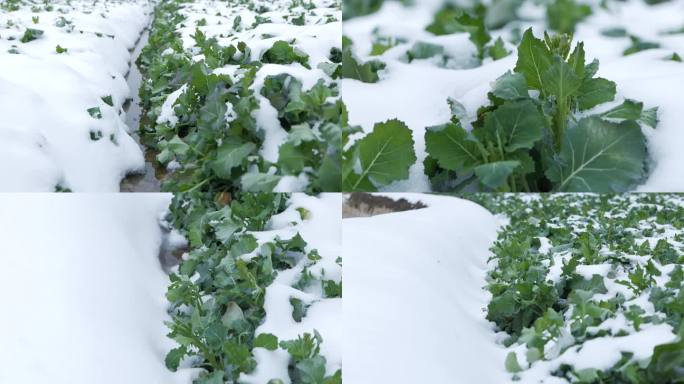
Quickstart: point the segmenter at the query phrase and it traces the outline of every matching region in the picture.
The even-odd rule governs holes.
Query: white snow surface
[[[191,369],[172,373],[164,366],[164,355],[173,347],[163,323],[167,318],[165,293],[169,278],[162,271],[158,256],[161,239],[159,219],[168,206],[171,196],[163,194],[118,195],[113,194],[6,194],[0,200],[0,236],[4,249],[0,256],[4,274],[0,281],[0,299],[5,309],[0,319],[0,382],[16,384],[48,383],[53,384],[190,384],[198,371]]]
[[[50,1],[54,9],[46,12],[41,2],[33,12],[28,4],[15,11],[0,10],[0,172],[3,176],[0,180],[0,191],[53,191],[57,185],[83,192],[118,191],[120,181],[127,173],[144,167],[143,153],[129,133],[122,106],[130,94],[125,78],[128,71],[132,48],[149,20],[150,3],[142,0],[96,2],[80,0],[64,1]],[[25,43],[19,42],[28,27],[45,32],[38,39]],[[102,113],[102,120],[91,117],[87,110],[98,106]],[[95,141],[90,139],[90,133],[100,131],[103,137]],[[112,95],[113,106],[106,105],[101,98]],[[55,51],[58,45],[68,51],[60,54]]]
[[[362,218],[346,218],[342,223],[345,283],[344,288],[344,381],[355,384],[394,383],[400,384],[427,383],[443,384],[460,383],[502,383],[510,381],[504,367],[506,349],[496,343],[497,336],[491,323],[486,320],[484,310],[491,296],[484,289],[489,247],[496,238],[501,219],[474,203],[453,197],[410,194],[386,194],[391,197],[424,202],[427,208]]]
[[[489,103],[486,96],[492,82],[516,65],[517,51],[512,44],[506,42],[506,47],[512,54],[498,61],[487,59],[477,68],[462,57],[472,55],[476,49],[464,33],[436,37],[424,30],[443,3],[437,0],[417,0],[413,6],[406,7],[397,2],[386,1],[377,13],[344,21],[344,34],[352,39],[354,52],[362,61],[378,59],[386,63],[386,69],[380,72],[380,82],[366,83],[351,79],[342,79],[342,95],[349,112],[349,124],[361,126],[365,132],[371,132],[375,123],[397,118],[405,122],[413,131],[417,161],[411,168],[409,178],[384,187],[384,191],[404,191],[423,192],[431,189],[423,170],[423,161],[426,155],[424,137],[426,127],[446,123],[451,115],[447,101],[450,96],[466,106],[469,121],[475,120],[477,109]],[[628,98],[644,102],[644,108],[659,107],[659,123],[656,130],[642,125],[651,159],[651,172],[645,183],[637,187],[638,191],[684,192],[684,157],[680,149],[684,142],[684,133],[679,122],[682,103],[680,93],[684,86],[684,63],[664,60],[675,52],[684,53],[684,34],[663,35],[663,32],[681,28],[684,24],[684,0],[674,0],[651,6],[640,0],[628,0],[624,2],[610,2],[608,11],[593,5],[594,14],[578,24],[574,41],[584,41],[587,60],[600,59],[600,69],[596,75],[617,82],[616,102],[603,104],[589,112],[598,112],[609,109]],[[446,54],[454,57],[456,67],[438,67],[433,60],[416,60],[409,64],[403,58],[407,49],[419,41],[444,45]],[[513,23],[498,31],[490,31],[494,40],[500,36],[507,42],[511,28],[519,27],[523,30],[532,26],[536,37],[542,36],[545,26],[543,8],[527,1],[520,13],[530,21]],[[601,35],[601,30],[619,26],[645,40],[661,43],[661,48],[648,50],[622,57],[622,52],[631,45],[628,37],[612,38]],[[407,40],[378,56],[370,56],[374,34],[402,38]]]

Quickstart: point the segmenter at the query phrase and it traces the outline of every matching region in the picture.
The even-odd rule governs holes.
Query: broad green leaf
[[[325,377],[325,368],[326,360],[322,355],[318,355],[304,360],[296,364],[297,370],[301,379],[301,384],[323,384]]]
[[[578,192],[622,192],[630,189],[643,178],[646,155],[645,139],[638,124],[628,119],[618,124],[609,122],[596,117],[589,117],[581,120],[576,127],[567,129],[562,142],[559,162],[546,171],[546,175],[554,184],[554,189],[559,191]]]
[[[247,192],[272,192],[280,180],[280,176],[261,173],[245,173],[241,178],[241,185],[243,190]]]
[[[280,146],[279,151],[278,163],[283,171],[288,174],[297,174],[303,170],[309,157],[308,154],[299,147],[289,141]]]
[[[506,182],[508,177],[513,173],[516,168],[520,166],[520,161],[499,161],[481,165],[474,168],[475,174],[481,182],[489,188],[496,189],[502,186]]]
[[[279,40],[273,43],[272,47],[267,50],[262,54],[261,58],[264,63],[285,64],[290,64],[294,62],[298,62],[303,66],[310,69],[308,62],[310,56],[296,48],[292,47],[287,41]]]
[[[278,349],[278,339],[275,335],[268,333],[262,333],[255,338],[253,343],[253,347],[259,347],[264,348],[271,351]]]
[[[614,82],[601,78],[592,78],[590,79],[586,79],[582,84],[579,90],[577,100],[579,110],[586,110],[600,104],[611,101],[615,98],[616,90],[616,85]]]
[[[547,95],[555,95],[557,100],[564,100],[576,94],[582,84],[580,78],[576,75],[574,70],[565,62],[558,57],[556,57],[553,64],[543,73],[542,78],[544,85],[543,90],[546,91]]]
[[[221,178],[229,180],[231,177],[233,168],[241,166],[245,158],[254,152],[256,145],[250,142],[246,143],[224,142],[216,151],[216,159],[211,162],[211,167],[214,173]]]
[[[496,80],[492,85],[492,93],[497,97],[506,100],[512,100],[520,98],[527,98],[529,95],[525,78],[521,73],[513,73],[508,71]]]
[[[518,59],[514,70],[518,73],[522,73],[527,81],[529,88],[538,90],[542,90],[544,87],[543,75],[552,64],[552,55],[543,41],[534,37],[531,27],[525,32],[518,48]]]
[[[425,134],[426,149],[429,155],[436,159],[440,167],[451,170],[457,170],[461,168],[472,168],[480,162],[478,146],[474,139],[468,140],[468,134],[459,124],[451,123],[443,125],[428,127]]]
[[[360,177],[352,186],[356,191],[366,179],[377,185],[386,185],[394,181],[408,178],[409,167],[416,161],[412,131],[401,121],[393,119],[385,122],[375,124],[373,131],[359,141],[359,159],[361,167]]]
[[[512,152],[522,148],[532,148],[536,142],[540,140],[543,136],[543,128],[547,125],[544,117],[535,105],[531,100],[519,100],[521,101],[507,102],[486,116],[484,128],[490,137],[497,145],[501,145],[506,152]]]
[[[336,192],[341,190],[341,181],[342,177],[341,166],[341,156],[339,154],[331,154],[326,156],[323,160],[317,174],[316,186],[323,192]]]

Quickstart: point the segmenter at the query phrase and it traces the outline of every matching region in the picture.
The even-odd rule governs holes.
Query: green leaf
[[[655,383],[674,383],[681,382],[682,374],[684,371],[684,323],[682,323],[679,340],[671,343],[663,344],[656,346],[647,369],[647,373],[650,380]]]
[[[468,133],[459,124],[451,123],[443,125],[428,127],[425,134],[426,149],[429,155],[436,159],[440,167],[450,170],[458,170],[462,168],[472,168],[480,162],[478,147],[476,139],[468,137]]]
[[[31,41],[35,40],[41,37],[44,33],[44,31],[30,28],[27,28],[24,33],[20,40],[23,43],[27,43]]]
[[[278,349],[278,339],[275,335],[268,333],[262,333],[255,338],[253,343],[253,347],[259,347],[264,348],[271,351]]]
[[[577,97],[578,107],[581,110],[586,110],[602,103],[611,101],[615,98],[616,90],[616,85],[614,82],[601,78],[592,78],[590,79],[586,79],[582,84],[579,90],[579,96]]]
[[[272,175],[263,173],[245,173],[241,178],[241,186],[244,191],[249,192],[272,192],[280,180],[280,176],[276,175]]]
[[[425,59],[430,58],[437,55],[442,55],[444,52],[444,47],[440,45],[429,43],[419,41],[414,44],[406,53],[409,62],[415,59]]]
[[[480,181],[489,188],[496,189],[505,184],[508,177],[513,173],[516,168],[520,166],[520,161],[500,161],[481,165],[474,168],[474,172]]]
[[[574,70],[568,64],[558,57],[556,57],[554,63],[542,74],[543,90],[549,95],[555,95],[557,100],[564,100],[576,94],[582,84],[580,78],[576,75]]]
[[[360,178],[352,187],[356,191],[362,180],[369,180],[378,185],[386,185],[394,181],[408,178],[409,167],[416,161],[412,131],[402,122],[396,119],[392,119],[385,122],[375,124],[373,131],[359,141],[359,157],[361,168]]]
[[[173,349],[168,352],[165,358],[165,364],[168,369],[174,372],[177,370],[182,359],[187,353],[187,349],[184,345]]]
[[[651,49],[660,48],[660,43],[645,41],[635,36],[630,36],[631,46],[626,49],[623,53],[624,56],[630,55],[641,51]]]
[[[223,372],[219,371],[215,371],[211,373],[203,376],[202,376],[193,382],[193,384],[224,384],[224,376]]]
[[[64,48],[59,45],[57,45],[55,49],[56,53],[58,54],[67,53],[68,51],[68,49]]]
[[[307,154],[294,144],[290,142],[287,142],[280,146],[279,151],[278,163],[283,171],[288,174],[297,174],[303,170],[309,157]]]
[[[646,110],[643,110],[643,103],[630,99],[626,99],[623,103],[601,114],[602,117],[611,119],[626,120],[631,120],[643,123],[653,128],[655,128],[657,124],[657,107]]]
[[[547,18],[550,28],[561,33],[573,33],[577,24],[592,13],[591,6],[584,4],[578,4],[573,0],[556,0],[547,6]]]
[[[325,379],[325,368],[326,360],[322,355],[318,355],[304,360],[296,364],[296,367],[300,377],[302,384],[323,384]]]
[[[487,55],[496,61],[505,57],[511,53],[505,48],[504,42],[500,36],[495,42],[495,43],[487,48]]]
[[[102,101],[106,104],[113,107],[113,99],[111,95],[106,95],[108,96],[101,97]]]
[[[516,353],[512,351],[510,352],[509,352],[505,360],[505,367],[508,372],[513,373],[521,372],[522,370],[518,362]]]
[[[343,53],[342,64],[341,77],[346,78],[359,80],[366,83],[376,83],[379,79],[377,72],[385,68],[385,63],[378,60],[371,60],[361,64],[353,55],[350,47],[345,49]]]
[[[98,119],[102,119],[102,113],[99,107],[95,107],[87,109],[87,111],[92,118]]]
[[[285,64],[290,64],[294,62],[298,62],[307,69],[311,69],[308,63],[309,55],[293,47],[288,42],[281,40],[279,40],[273,43],[272,47],[263,53],[261,59],[264,63]]]
[[[570,66],[575,72],[576,75],[581,79],[589,80],[593,75],[593,73],[585,78],[585,72],[586,68],[585,63],[585,57],[584,42],[578,42],[573,51],[569,56],[567,61]]]
[[[535,105],[531,100],[519,100],[521,101],[507,102],[492,112],[486,115],[484,128],[491,140],[498,144],[502,145],[505,152],[513,152],[518,149],[525,148],[529,149],[533,147],[535,143],[543,137],[543,128],[547,125],[544,117]]]
[[[513,73],[509,70],[495,81],[492,86],[492,93],[497,97],[506,100],[512,100],[520,98],[525,98],[530,97],[527,88],[527,83],[523,74],[517,73]]]
[[[529,88],[539,90],[544,89],[543,75],[552,64],[552,55],[543,41],[534,37],[531,27],[524,34],[518,48],[518,59],[514,70],[518,73],[522,73],[527,81]]]
[[[596,117],[589,117],[581,120],[576,127],[567,129],[562,142],[558,163],[553,165],[546,173],[548,178],[555,184],[555,190],[573,192],[621,192],[629,190],[643,178],[646,155],[645,139],[638,124],[633,121],[627,120],[618,124],[609,122]]]
[[[215,174],[219,177],[228,180],[232,179],[232,169],[241,166],[243,162],[249,155],[253,153],[256,148],[255,144],[250,142],[244,143],[226,141],[216,149],[216,159],[212,161],[210,166]]]

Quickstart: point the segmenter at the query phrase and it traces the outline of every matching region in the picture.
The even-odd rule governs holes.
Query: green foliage
[[[488,272],[486,287],[492,295],[487,310],[487,318],[510,335],[504,344],[515,349],[508,354],[504,364],[509,373],[519,374],[541,360],[551,361],[569,349],[581,350],[585,342],[597,338],[617,338],[638,332],[650,326],[666,323],[676,330],[684,326],[684,270],[680,264],[684,251],[683,243],[673,239],[680,236],[682,218],[672,219],[684,213],[681,195],[673,194],[545,194],[524,196],[508,194],[476,194],[463,196],[481,204],[496,214],[504,214],[511,220],[499,232],[493,247],[491,261],[496,267]],[[655,347],[650,358],[636,360],[631,353],[623,352],[623,358],[612,367],[579,369],[564,363],[551,374],[569,382],[604,383],[672,383],[683,368],[681,335],[678,340]],[[607,271],[589,276],[579,268],[603,266]],[[645,296],[653,305],[652,309],[635,300]],[[541,251],[542,237],[549,243],[549,248]],[[606,321],[616,324],[620,326],[601,326]],[[518,359],[523,355],[527,358],[524,366]],[[648,242],[655,237],[658,242]],[[627,289],[615,289],[621,285]]]
[[[27,28],[24,33],[20,40],[22,43],[26,43],[39,39],[44,33],[44,31],[36,29],[31,28]]]
[[[343,162],[344,166],[343,173],[343,187],[345,191],[374,191],[378,186],[383,186],[395,181],[408,178],[408,171],[411,165],[416,161],[411,130],[401,121],[395,119],[380,123],[376,123],[372,132],[357,141],[345,151]]]
[[[371,14],[379,10],[385,0],[344,0],[342,8],[343,12],[343,20],[347,20],[356,17]]]
[[[184,359],[204,372],[196,382],[235,382],[241,374],[252,372],[257,365],[251,353],[255,347],[273,351],[281,348],[291,355],[290,381],[295,384],[324,383],[342,373],[327,374],[325,367],[325,359],[320,353],[321,335],[305,333],[294,340],[278,340],[277,336],[267,333],[256,334],[257,327],[262,324],[265,315],[264,304],[266,289],[274,280],[278,272],[292,268],[296,259],[304,257],[309,261],[305,268],[313,266],[320,258],[316,258],[317,251],[308,249],[307,243],[299,234],[289,239],[281,239],[260,243],[249,231],[264,231],[269,219],[286,208],[289,196],[283,194],[267,193],[239,193],[230,199],[222,193],[218,195],[195,192],[174,195],[168,219],[189,241],[191,247],[176,271],[170,275],[170,284],[166,295],[170,305],[169,336],[179,345],[167,353],[165,364],[171,370],[176,370]],[[319,284],[323,288],[330,284],[307,274],[308,284]],[[292,319],[301,318],[306,314],[301,313]]]
[[[572,0],[556,0],[548,4],[547,9],[547,18],[549,27],[554,30],[561,33],[573,33],[576,25],[592,13],[591,6],[584,4],[579,4]]]
[[[176,29],[183,23],[184,18],[179,11],[185,5],[182,0],[165,0],[157,6],[148,45],[137,60],[145,79],[140,91],[144,116],[141,122],[142,142],[155,150],[159,167],[174,164],[172,171],[164,174],[162,189],[168,191],[272,191],[286,175],[305,181],[305,192],[340,191],[341,134],[339,90],[334,78],[338,77],[340,56],[339,49],[333,48],[329,63],[321,63],[321,67],[330,78],[321,78],[311,89],[303,89],[300,79],[284,72],[265,76],[263,86],[256,82],[263,64],[294,65],[310,69],[308,55],[292,42],[277,40],[260,55],[260,60],[252,61],[253,53],[245,42],[234,39],[231,44],[219,43],[218,37],[209,37],[198,28],[192,36],[195,46],[186,51]],[[277,160],[263,158],[265,131],[255,117],[261,107],[257,88],[277,112],[277,122],[287,133],[286,140],[278,146]],[[157,122],[168,95],[184,87],[172,107],[177,123]],[[215,73],[215,69],[231,66],[239,70],[237,75]],[[232,32],[253,27],[234,20]],[[192,59],[199,51],[204,59],[197,61]],[[300,15],[300,8],[290,9],[292,15]]]
[[[518,59],[513,73],[507,72],[493,83],[489,98],[491,104],[479,109],[471,131],[465,130],[464,113],[455,113],[450,124],[427,128],[425,135],[428,157],[425,163],[425,170],[435,190],[458,190],[464,188],[499,191],[584,191],[609,192],[630,190],[645,178],[647,165],[645,138],[639,124],[655,127],[657,123],[657,108],[643,110],[643,104],[629,100],[605,113],[579,118],[578,114],[603,103],[613,101],[616,93],[615,83],[594,76],[598,68],[598,61],[586,64],[583,42],[573,46],[568,35],[545,36],[544,40],[535,38],[530,28],[524,34],[518,48]]]
[[[384,62],[377,60],[371,60],[364,63],[359,62],[354,56],[352,50],[352,41],[345,37],[344,36],[342,40],[343,47],[341,71],[341,77],[344,78],[355,79],[367,83],[374,83],[379,81],[378,72],[386,67]]]

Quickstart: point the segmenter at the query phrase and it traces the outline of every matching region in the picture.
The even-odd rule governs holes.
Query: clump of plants
[[[602,112],[593,112],[593,108],[616,99],[616,83],[596,76],[599,66],[598,60],[586,63],[583,42],[572,45],[572,36],[566,34],[550,36],[546,32],[543,39],[536,38],[529,28],[524,34],[518,48],[518,59],[513,72],[509,71],[495,81],[488,95],[490,104],[479,108],[475,121],[467,121],[465,109],[454,100],[449,100],[452,111],[451,122],[427,128],[425,138],[428,155],[424,164],[434,190],[440,191],[467,190],[498,191],[577,191],[618,192],[630,190],[644,180],[648,170],[646,142],[641,125],[656,128],[657,108],[644,109],[643,103],[628,99],[618,106]]]

